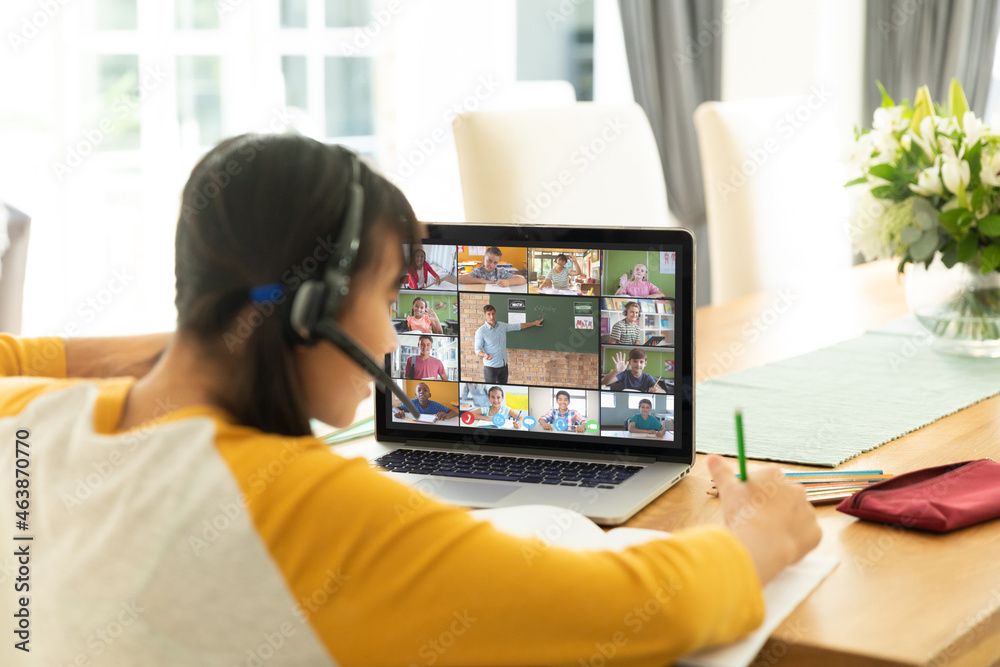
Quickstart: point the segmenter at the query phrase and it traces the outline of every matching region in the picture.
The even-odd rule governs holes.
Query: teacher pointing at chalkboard
[[[508,361],[506,345],[506,332],[515,331],[535,326],[541,326],[544,318],[522,324],[511,324],[497,321],[496,309],[491,304],[485,304],[483,308],[485,323],[477,329],[475,336],[475,351],[478,357],[483,358],[485,382],[496,384],[506,384],[508,380]]]

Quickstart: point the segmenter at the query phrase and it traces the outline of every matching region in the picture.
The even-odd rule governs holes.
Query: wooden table
[[[1000,664],[1000,519],[944,535],[915,532],[860,521],[836,511],[831,505],[816,508],[824,534],[818,552],[839,556],[841,562],[833,572],[774,632],[756,660],[759,665],[857,666],[922,665],[958,667]],[[877,262],[787,290],[748,296],[723,305],[698,309],[696,324],[696,378],[700,380],[791,357],[861,335],[866,330],[907,313],[901,285],[892,262]],[[1000,458],[1000,400],[1000,396],[982,402],[842,464],[841,469],[880,468],[893,473],[975,458]],[[705,495],[712,484],[701,455],[690,475],[630,520],[626,525],[674,531],[688,526],[722,522],[718,501]],[[360,417],[372,411],[370,400],[359,406]],[[750,461],[750,471],[762,464]]]
[[[980,666],[1000,663],[1000,519],[944,535],[916,532],[860,521],[836,511],[831,504],[816,509],[824,533],[819,552],[838,556],[841,562],[831,575],[777,628],[758,657],[758,664],[871,666],[902,665]],[[696,377],[700,380],[793,356],[845,340],[907,312],[893,262],[878,262],[822,279],[815,284],[746,297],[726,304],[698,309],[696,323]],[[845,463],[840,469],[880,468],[894,473],[986,456],[1000,461],[1000,396],[972,406]],[[722,522],[718,502],[705,494],[712,484],[701,455],[689,477],[635,516],[627,525],[673,531],[687,526]],[[762,464],[750,461],[750,470]]]

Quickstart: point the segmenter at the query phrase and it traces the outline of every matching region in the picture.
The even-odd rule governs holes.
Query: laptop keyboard
[[[639,466],[506,456],[433,451],[399,448],[375,460],[376,464],[383,469],[391,472],[512,482],[614,489],[643,468]]]

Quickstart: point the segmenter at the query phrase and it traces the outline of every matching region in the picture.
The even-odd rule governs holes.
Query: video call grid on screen
[[[679,247],[599,242],[581,244],[511,241],[488,245],[465,245],[431,238],[404,250],[408,264],[392,314],[400,345],[386,360],[388,373],[425,414],[417,422],[387,393],[385,418],[392,431],[412,436],[433,429],[436,435],[481,433],[513,442],[529,433],[558,441],[572,438],[574,450],[587,444],[666,449],[678,448],[683,406],[674,402],[684,364],[673,344],[683,323],[677,290]],[[530,325],[520,331],[506,331],[507,377],[485,378],[485,363],[475,352],[477,331],[487,322],[486,304],[492,306],[497,323]],[[499,341],[486,339],[485,346],[496,353]],[[529,326],[541,318],[542,326]]]

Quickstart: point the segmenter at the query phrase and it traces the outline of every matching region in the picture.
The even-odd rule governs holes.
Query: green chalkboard
[[[655,251],[623,251],[611,250],[604,253],[604,264],[602,268],[602,293],[606,295],[613,295],[619,289],[619,280],[623,274],[630,274],[637,263],[647,264],[648,272],[648,280],[658,286],[667,298],[675,298],[675,274],[661,274],[659,253]]]
[[[527,323],[544,317],[543,325],[507,334],[507,349],[525,349],[597,354],[599,350],[600,307],[598,298],[520,294],[491,294],[490,303],[496,308],[498,321],[509,322],[509,301],[515,300],[524,302],[526,308],[525,315]],[[594,329],[576,329],[575,304],[590,304],[594,314],[590,316]]]

